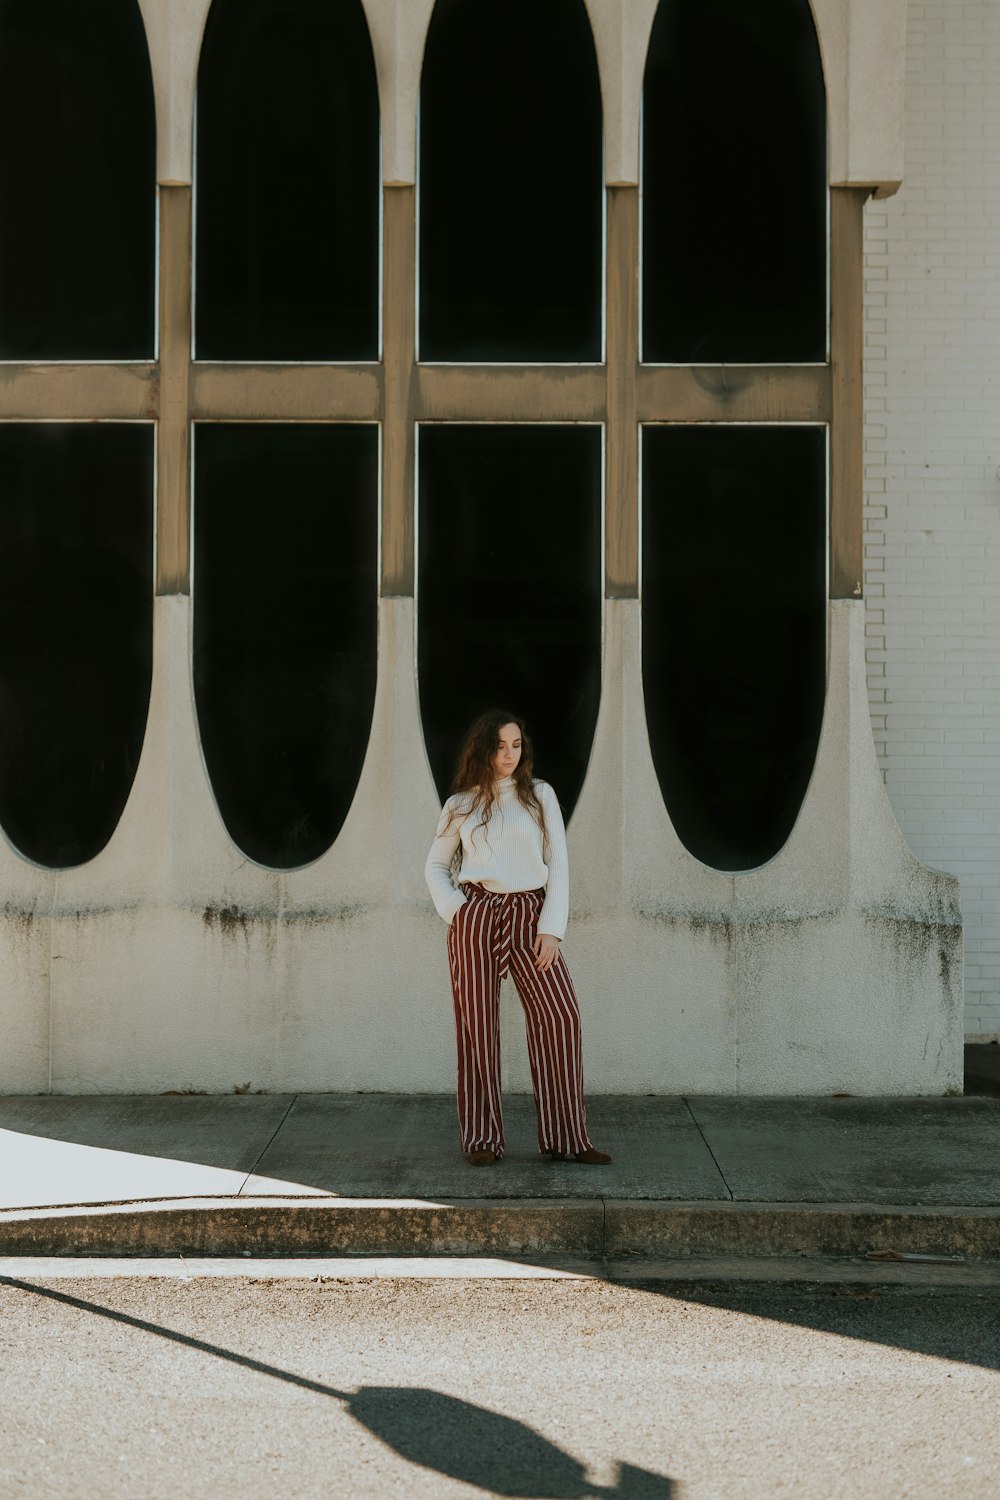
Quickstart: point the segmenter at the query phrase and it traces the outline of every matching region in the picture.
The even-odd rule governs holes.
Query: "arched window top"
[[[602,112],[595,49],[584,0],[437,0],[427,36],[420,95],[420,358],[433,361],[598,361],[601,356]]]
[[[809,0],[661,0],[651,32],[643,94],[643,360],[668,363],[768,362],[822,362],[826,356],[826,108],[821,56]]]
[[[213,0],[205,31],[198,76],[195,344],[198,358],[299,361],[372,360],[378,357],[379,123],[377,84],[370,38],[361,0]]]
[[[154,351],[155,185],[155,130],[152,82],[144,28],[135,0],[0,0],[0,358],[15,360],[122,360],[151,358]]]

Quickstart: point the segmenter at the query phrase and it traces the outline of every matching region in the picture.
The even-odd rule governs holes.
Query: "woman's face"
[[[521,732],[517,724],[509,723],[502,726],[498,732],[496,751],[493,758],[493,767],[496,779],[502,779],[512,774],[520,762],[522,745]]]

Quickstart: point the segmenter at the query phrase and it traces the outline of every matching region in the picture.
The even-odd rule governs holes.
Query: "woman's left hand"
[[[535,965],[538,970],[543,971],[548,969],[552,966],[559,954],[560,940],[551,934],[538,933],[532,946],[535,957]]]

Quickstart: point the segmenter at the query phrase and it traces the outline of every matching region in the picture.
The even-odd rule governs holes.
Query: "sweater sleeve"
[[[537,789],[544,810],[547,833],[545,852],[548,874],[545,899],[539,917],[537,931],[560,939],[564,936],[568,918],[569,888],[568,859],[564,822],[556,795],[548,783],[539,783]]]
[[[425,864],[425,878],[439,916],[449,925],[457,911],[466,901],[465,895],[454,886],[451,872],[452,862],[460,841],[461,818],[453,818],[454,801],[450,798],[445,804],[438,824],[437,831]]]

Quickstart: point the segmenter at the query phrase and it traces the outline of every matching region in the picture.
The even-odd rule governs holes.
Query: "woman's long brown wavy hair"
[[[451,816],[463,820],[471,813],[480,810],[482,815],[482,827],[488,839],[488,824],[498,801],[496,792],[493,759],[497,751],[499,732],[508,723],[517,724],[522,742],[520,760],[512,775],[518,800],[534,817],[542,833],[543,843],[548,838],[543,808],[534,788],[533,767],[533,746],[522,718],[517,714],[501,709],[491,709],[479,716],[467,730],[457,760],[451,788],[451,794],[471,793],[471,800],[462,803]]]

